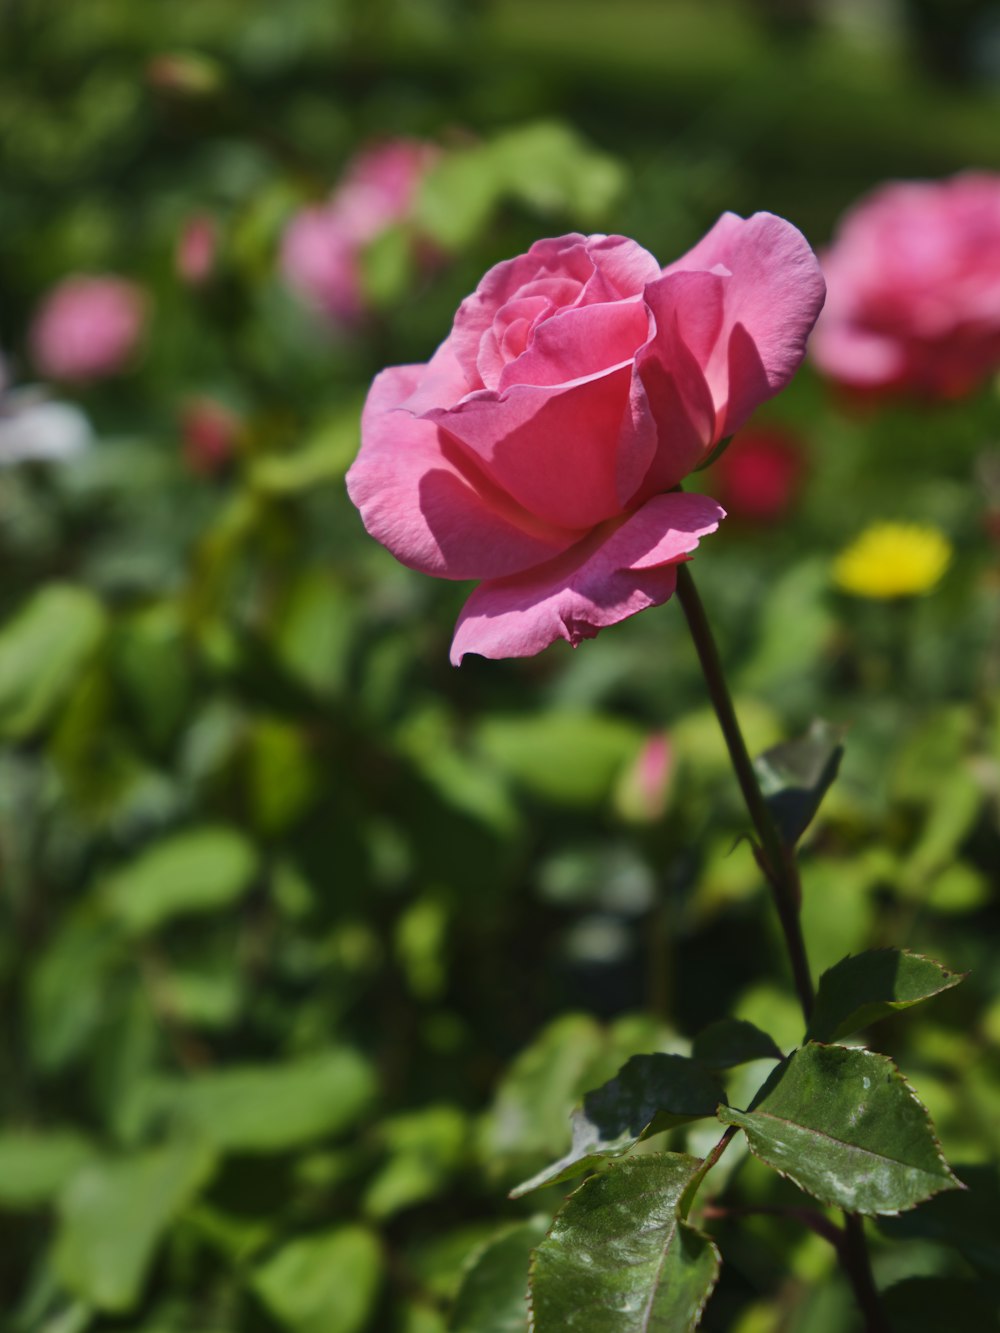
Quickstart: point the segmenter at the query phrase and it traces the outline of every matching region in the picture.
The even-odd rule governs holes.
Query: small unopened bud
[[[674,757],[668,734],[662,732],[652,734],[646,739],[634,761],[623,773],[615,793],[615,804],[618,812],[624,819],[634,823],[653,823],[663,816],[668,806],[674,766]]]

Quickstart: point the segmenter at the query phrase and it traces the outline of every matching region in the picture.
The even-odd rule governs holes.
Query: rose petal
[[[695,494],[673,493],[657,496],[615,528],[593,534],[560,557],[519,575],[482,584],[472,592],[460,616],[451,649],[451,661],[458,666],[467,652],[490,658],[531,656],[562,637],[575,646],[583,639],[593,637],[599,630],[670,598],[676,586],[676,565],[698,546],[701,537],[715,530],[725,513],[715,501]]]
[[[785,220],[767,213],[758,213],[745,220],[726,213],[702,241],[678,261],[663,271],[667,274],[720,268],[726,269],[723,325],[705,370],[719,414],[718,439],[737,431],[758,404],[784,387],[802,362],[807,338],[823,304],[826,287],[816,258],[801,232]]]
[[[593,375],[632,358],[637,348],[645,342],[648,334],[648,315],[642,303],[633,299],[572,308],[561,312],[536,325],[526,348],[515,360],[508,361],[500,374],[498,388],[502,391],[515,384],[554,386]]]
[[[437,426],[397,407],[415,390],[425,366],[410,366],[387,369],[373,381],[362,418],[362,447],[347,476],[347,489],[369,533],[405,565],[441,577],[455,579],[501,577],[536,565],[578,542],[581,534],[541,523],[496,490],[454,443],[442,438]]]
[[[562,237],[536,241],[525,254],[498,263],[485,274],[474,292],[462,302],[457,311],[449,339],[457,359],[471,383],[482,382],[478,361],[480,344],[484,335],[503,306],[537,278],[557,276],[561,280],[574,279],[581,289],[593,272],[593,264],[587,254],[585,237],[577,232]]]
[[[652,254],[632,239],[618,235],[592,236],[588,238],[588,251],[595,266],[594,274],[588,281],[584,297],[585,302],[612,301],[641,293],[646,285],[660,275],[660,267]]]
[[[724,279],[712,273],[672,273],[647,286],[645,300],[654,322],[653,336],[636,357],[633,390],[634,416],[647,419],[653,444],[639,499],[671,489],[706,457],[716,441],[717,412],[702,369],[716,344],[723,319]]]
[[[470,383],[477,380],[486,387],[496,387],[496,339],[483,338],[511,299],[543,294],[551,304],[553,311],[600,303],[614,302],[641,293],[645,284],[659,276],[659,268],[653,256],[633,240],[619,236],[585,236],[574,232],[563,237],[537,240],[524,255],[496,264],[483,278],[473,294],[460,304],[449,339]]]
[[[619,442],[630,427],[629,397],[633,363],[630,355],[624,364],[598,376],[557,386],[515,385],[502,394],[487,389],[468,396],[451,410],[431,410],[424,417],[437,423],[469,450],[494,484],[546,524],[562,528],[586,529],[621,513],[626,497],[619,493]],[[629,494],[634,492],[642,473],[630,483]]]

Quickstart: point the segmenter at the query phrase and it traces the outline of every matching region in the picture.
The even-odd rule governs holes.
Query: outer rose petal
[[[489,484],[454,443],[442,438],[437,427],[398,407],[415,389],[425,366],[390,367],[375,378],[362,415],[362,448],[347,475],[348,494],[361,513],[367,531],[405,565],[439,577],[455,579],[502,577],[539,564],[578,542],[582,533],[542,524]]]
[[[638,433],[652,440],[648,469],[638,498],[645,498],[670,489],[702,462],[716,442],[716,408],[702,369],[718,337],[723,315],[724,279],[710,272],[668,274],[646,288],[645,301],[654,321],[655,333],[636,356],[633,389],[633,417]]]
[[[519,575],[481,584],[471,595],[461,613],[451,648],[451,661],[458,666],[469,651],[492,659],[535,655],[560,637],[576,646],[582,639],[596,636],[599,630],[670,598],[676,585],[676,565],[698,546],[700,538],[716,529],[725,512],[715,501],[700,495],[675,492],[655,497],[615,528],[596,532],[560,557]]]
[[[758,213],[745,220],[725,213],[711,231],[686,255],[663,271],[667,274],[696,270],[729,271],[725,284],[723,325],[704,371],[719,412],[718,439],[737,431],[757,405],[785,386],[803,361],[806,341],[825,299],[825,283],[817,260],[802,234],[788,222],[769,213]]]

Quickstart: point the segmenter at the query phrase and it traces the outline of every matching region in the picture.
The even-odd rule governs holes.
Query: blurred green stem
[[[755,857],[771,888],[784,936],[795,985],[806,1022],[810,1020],[814,997],[811,975],[799,915],[801,889],[793,850],[785,846],[778,833],[757,781],[726,683],[717,647],[702,603],[687,566],[681,563],[677,570],[677,594],[685,613],[707,686],[758,841],[754,846]]]

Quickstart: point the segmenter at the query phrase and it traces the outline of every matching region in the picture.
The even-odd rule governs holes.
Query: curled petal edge
[[[514,576],[486,581],[473,591],[461,612],[451,648],[451,661],[457,667],[468,652],[493,659],[533,656],[561,637],[575,647],[584,639],[594,637],[600,630],[669,599],[676,586],[676,564],[688,560],[703,536],[715,531],[726,512],[710,497],[678,492],[656,496],[622,522],[604,526],[555,559]]]

